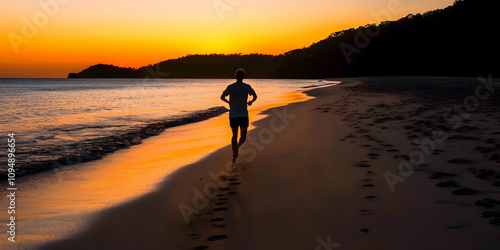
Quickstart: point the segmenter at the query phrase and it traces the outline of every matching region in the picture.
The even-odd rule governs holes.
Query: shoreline
[[[34,150],[29,152],[30,154],[41,155],[59,155],[58,159],[30,162],[19,162],[24,168],[17,168],[16,177],[19,178],[57,168],[69,166],[84,162],[88,162],[98,160],[111,153],[142,143],[143,140],[160,134],[166,129],[206,120],[213,117],[221,115],[229,110],[221,106],[219,107],[214,107],[203,110],[196,111],[184,116],[172,117],[168,120],[162,121],[158,121],[126,131],[122,131],[115,135],[108,136],[85,140],[63,146],[62,149],[51,148],[40,150]],[[0,181],[7,181],[7,171],[0,171]],[[18,157],[22,160],[24,155],[21,153]]]
[[[19,234],[16,246],[32,247],[51,240],[70,237],[76,233],[75,228],[86,227],[90,219],[111,207],[130,202],[158,189],[170,174],[183,166],[191,164],[229,144],[230,132],[227,125],[227,117],[223,115],[211,118],[207,120],[169,128],[159,135],[145,139],[141,144],[106,155],[102,159],[54,169],[23,177],[19,187],[23,208],[19,209],[19,218],[17,223],[20,228],[30,228]],[[291,102],[309,99],[301,90],[294,90],[280,97],[272,104],[257,105],[251,109],[252,120],[262,119],[263,115],[257,114],[270,107],[282,105]],[[44,231],[45,225],[51,225],[51,230]],[[3,246],[9,247],[7,243]]]
[[[256,128],[249,132],[249,141],[242,150],[249,153],[242,159],[244,166],[236,169],[226,168],[231,149],[227,146],[218,150],[199,161],[176,171],[160,184],[158,190],[103,212],[84,230],[75,237],[46,245],[50,249],[77,248],[158,248],[203,249],[207,247],[218,249],[291,249],[314,248],[328,243],[351,249],[380,248],[387,249],[419,249],[423,247],[465,249],[493,249],[499,245],[496,237],[500,232],[490,219],[481,217],[490,210],[476,204],[480,200],[498,200],[498,189],[491,185],[493,175],[477,177],[468,170],[469,165],[453,160],[461,156],[470,158],[477,170],[494,169],[497,164],[483,157],[480,153],[468,154],[470,148],[461,148],[465,135],[485,138],[466,145],[473,148],[486,145],[491,128],[473,136],[474,127],[498,117],[487,115],[498,107],[488,106],[476,113],[479,119],[456,131],[453,140],[446,141],[409,175],[398,169],[398,163],[416,148],[412,141],[426,135],[426,131],[416,130],[414,123],[422,119],[434,124],[439,122],[439,114],[446,106],[464,98],[469,89],[442,89],[447,93],[453,93],[458,99],[437,100],[433,95],[420,96],[410,88],[403,94],[396,84],[403,82],[427,83],[415,78],[381,78],[346,79],[342,85],[306,91],[317,98],[303,102],[288,104],[277,114],[280,108],[266,110],[267,117],[254,123]],[[396,191],[392,193],[385,176],[388,171],[405,178],[395,184]],[[479,195],[455,194],[461,187],[479,190]],[[437,184],[455,179],[459,186],[441,187]],[[181,206],[188,215],[188,226],[180,210]],[[449,177],[436,177],[449,172]],[[435,99],[433,105],[424,102]],[[468,85],[472,79],[463,79]]]
[[[24,167],[15,167],[18,177],[58,167],[96,160],[115,151],[138,144],[145,138],[158,134],[167,127],[203,120],[225,112],[226,108],[221,106],[218,89],[227,87],[225,80],[188,80],[148,81],[136,82],[132,80],[123,82],[117,79],[94,81],[84,81],[83,85],[71,80],[65,80],[60,83],[41,79],[37,81],[3,81],[1,86],[6,86],[6,92],[11,98],[5,100],[9,107],[3,113],[4,133],[15,132],[19,135],[16,145],[18,155],[17,162]],[[259,87],[266,100],[262,105],[267,105],[274,101],[280,102],[280,96],[286,92],[314,82],[297,80],[289,81],[255,80],[255,84]],[[45,107],[44,95],[54,99],[51,108]],[[24,95],[26,99],[21,106],[16,96]],[[6,170],[0,170],[0,179],[6,179]],[[7,160],[6,155],[0,155],[0,160]],[[84,99],[93,95],[95,99]],[[0,136],[0,139],[6,139],[6,136]],[[22,112],[23,116],[15,117]],[[19,111],[12,108],[19,107]]]
[[[110,207],[98,212],[97,216],[93,219],[91,224],[84,227],[87,229],[81,230],[76,236],[80,235],[86,237],[82,234],[91,233],[87,228],[92,226],[96,222],[106,220],[106,217],[116,213],[114,211],[128,212],[128,209],[132,206],[136,206],[144,200],[157,200],[159,196],[165,193],[169,193],[171,198],[177,200],[184,199],[181,203],[189,203],[185,199],[192,195],[182,195],[178,194],[172,195],[173,189],[179,189],[191,191],[191,189],[182,187],[187,185],[185,180],[179,181],[178,175],[187,178],[192,173],[200,174],[202,170],[196,170],[196,166],[201,164],[206,160],[210,161],[214,155],[218,155],[215,159],[220,160],[220,154],[228,156],[226,163],[230,164],[231,162],[229,141],[226,146],[219,148],[205,156],[201,159],[191,164],[183,166],[170,173],[161,181],[157,184],[154,190],[126,202],[122,203],[115,207]],[[249,131],[255,127],[254,123],[267,117],[266,111],[285,106],[291,103],[298,103],[307,101],[314,98],[304,93],[312,89],[298,89],[290,92],[281,98],[277,103],[260,107],[256,110],[250,110],[251,119],[251,123],[249,127]],[[207,171],[199,180],[214,180],[214,176],[209,173],[215,172],[219,173],[220,171],[210,166],[211,171]],[[176,205],[175,208],[168,213],[174,216],[176,222],[179,220],[184,221]],[[50,245],[60,242],[64,245],[65,239],[60,239],[46,245],[51,249],[55,246]],[[226,131],[226,136],[222,139],[227,142],[230,138],[230,131]],[[218,116],[209,120],[221,120],[222,116]],[[199,185],[197,178],[191,185]],[[330,87],[332,86],[320,86],[316,88]],[[224,128],[227,126],[225,119],[224,119]],[[176,235],[178,232],[171,232],[172,235]],[[43,243],[40,247],[45,247]],[[65,249],[66,246],[60,246]],[[71,239],[76,235],[72,235]]]

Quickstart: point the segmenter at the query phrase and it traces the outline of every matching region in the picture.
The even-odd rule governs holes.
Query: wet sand
[[[11,243],[6,240],[0,243],[0,249],[31,249],[35,246],[52,241],[71,237],[76,235],[90,224],[103,211],[126,202],[130,202],[161,187],[167,176],[181,167],[198,161],[216,150],[229,144],[230,132],[226,114],[203,121],[170,128],[159,135],[144,139],[141,144],[109,154],[98,160],[63,167],[27,176],[20,178],[16,185],[19,190],[16,194],[18,199],[16,214],[16,243]],[[261,119],[265,115],[257,115],[260,111],[279,105],[311,98],[297,90],[281,96],[273,102],[252,106],[251,111],[254,120]],[[8,199],[2,199],[1,205],[8,208]],[[7,195],[6,186],[2,186],[0,194]],[[0,218],[2,223],[8,224],[6,216]]]
[[[307,92],[316,99],[266,110],[267,117],[255,123],[240,154],[241,166],[234,167],[229,163],[230,147],[225,147],[192,164],[175,171],[152,192],[101,213],[75,236],[46,245],[47,249],[333,249],[498,249],[500,230],[500,133],[498,129],[500,121],[499,87],[493,87],[498,80],[467,78],[386,77],[374,78],[342,79],[342,85],[314,89]]]

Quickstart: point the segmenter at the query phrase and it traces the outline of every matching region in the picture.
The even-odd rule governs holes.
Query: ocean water
[[[219,99],[226,86],[235,81],[231,79],[0,79],[0,141],[6,142],[8,133],[16,133],[16,162],[23,165],[20,175],[40,169],[53,167],[54,164],[65,165],[73,162],[93,160],[100,157],[101,153],[105,154],[140,142],[141,138],[136,138],[143,133],[143,129],[154,124],[176,124],[196,121],[193,117],[213,116],[223,112],[222,106],[228,106]],[[251,84],[259,96],[258,100],[254,105],[258,107],[278,102],[287,92],[332,83],[319,80],[248,79],[244,82]],[[0,155],[0,159],[3,163],[7,156]]]

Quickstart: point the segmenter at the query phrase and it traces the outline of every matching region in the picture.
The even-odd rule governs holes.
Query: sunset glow
[[[194,0],[172,1],[147,0],[143,1],[133,0],[120,1],[116,0],[99,1],[95,0],[41,0],[37,1],[25,0],[13,1],[0,0],[0,33],[3,37],[0,41],[0,77],[17,77],[21,78],[40,77],[65,78],[69,72],[78,72],[94,64],[103,63],[126,67],[138,67],[189,54],[230,53],[253,53],[280,54],[293,49],[304,47],[325,38],[333,32],[370,23],[377,23],[386,19],[393,20],[403,17],[410,13],[421,13],[450,5],[454,0],[423,0],[419,1],[401,0],[354,0],[275,1],[255,0]],[[388,12],[392,5],[397,7],[398,11]],[[379,17],[376,13],[390,13]]]

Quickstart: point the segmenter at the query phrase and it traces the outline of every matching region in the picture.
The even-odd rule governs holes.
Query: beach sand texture
[[[485,78],[409,77],[369,77],[341,79],[341,85],[318,88],[307,91],[315,99],[266,110],[267,117],[255,123],[240,154],[241,166],[230,165],[231,148],[227,146],[194,163],[172,173],[161,183],[156,191],[102,212],[76,236],[44,245],[44,249],[500,249],[500,130],[500,108],[498,80]]]

